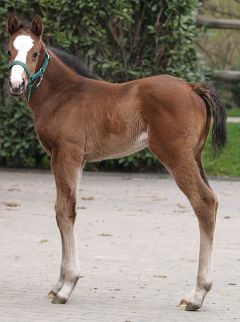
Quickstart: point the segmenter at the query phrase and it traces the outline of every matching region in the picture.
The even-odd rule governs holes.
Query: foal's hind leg
[[[154,146],[150,147],[151,149],[160,160],[165,164],[172,174],[175,179],[178,186],[188,198],[193,208],[198,219],[200,231],[200,244],[199,263],[196,287],[194,291],[180,302],[180,306],[185,308],[187,310],[195,310],[201,307],[205,296],[211,288],[212,284],[211,269],[212,271],[212,251],[217,205],[217,199],[207,183],[206,178],[202,178],[198,164],[191,152],[187,151],[176,151],[176,146],[172,155],[170,150],[165,153]]]
[[[205,176],[202,178],[197,171],[196,163],[194,162],[190,165],[194,171],[192,171],[192,177],[190,177],[191,171],[185,169],[184,173],[180,173],[180,170],[174,170],[173,174],[178,185],[182,191],[186,194],[194,209],[198,219],[200,231],[200,242],[199,263],[196,289],[182,299],[179,305],[187,310],[195,310],[201,307],[204,299],[206,295],[210,290],[212,286],[212,253],[214,232],[217,208],[218,203],[216,198],[210,187],[204,182]]]
[[[58,282],[50,292],[54,297],[52,303],[65,303],[76,285],[79,278],[79,268],[74,225],[75,221],[76,190],[79,168],[79,163],[67,156],[62,154],[52,157],[52,166],[56,181],[57,195],[56,205],[55,206],[57,223],[60,231],[62,244],[62,261],[59,280]]]

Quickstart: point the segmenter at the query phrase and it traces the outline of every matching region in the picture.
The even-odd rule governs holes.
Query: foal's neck
[[[54,53],[50,51],[49,53],[51,57],[48,67],[38,88],[33,90],[32,93],[29,104],[34,113],[42,109],[48,108],[49,109],[54,108],[59,105],[62,99],[62,95],[68,88],[73,87],[75,83],[79,84],[85,80],[85,78],[81,76],[76,74],[69,68],[63,63],[58,58]],[[44,48],[43,57],[45,56],[45,50]]]

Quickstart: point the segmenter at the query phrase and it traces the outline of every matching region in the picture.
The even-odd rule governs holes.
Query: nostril
[[[22,77],[22,83],[19,85],[19,89],[23,89],[25,86],[25,81]]]

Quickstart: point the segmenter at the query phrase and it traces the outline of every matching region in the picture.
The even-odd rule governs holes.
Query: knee
[[[58,226],[62,226],[67,224],[68,222],[73,223],[74,223],[76,215],[75,204],[75,202],[69,203],[64,203],[56,202],[55,206],[56,218]]]

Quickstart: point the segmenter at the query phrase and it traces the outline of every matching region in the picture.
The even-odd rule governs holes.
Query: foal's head
[[[26,71],[27,68],[33,75],[36,71],[40,57],[41,52],[44,51],[43,44],[41,38],[43,31],[43,24],[41,18],[37,15],[35,15],[30,25],[27,26],[21,22],[18,18],[15,13],[11,13],[8,19],[7,27],[10,37],[8,47],[9,63],[14,63],[12,62],[17,61],[20,63],[12,66],[9,75],[9,86],[10,90],[13,95],[21,95],[25,93],[27,86],[29,82],[29,76]]]

